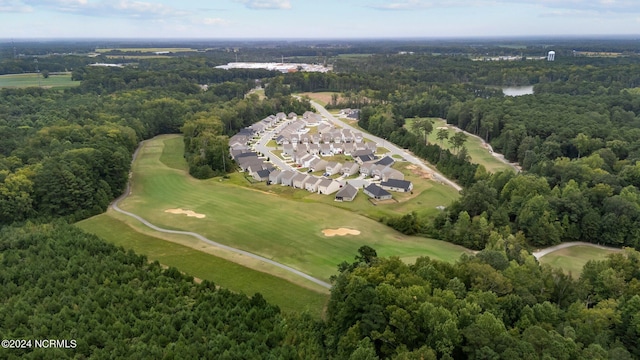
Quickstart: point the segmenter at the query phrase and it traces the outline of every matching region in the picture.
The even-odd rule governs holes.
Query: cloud
[[[116,1],[103,0],[95,2],[91,2],[87,0],[24,0],[24,3],[33,7],[43,7],[51,11],[76,14],[88,16],[103,17],[107,16],[116,17],[126,17],[146,19],[152,19],[172,17],[179,17],[189,15],[189,12],[173,8],[165,5],[142,1],[128,0],[114,0]]]
[[[550,9],[550,15],[555,11],[564,10],[569,14],[573,12],[575,14],[586,11],[593,11],[613,13],[640,13],[640,1],[634,0],[475,0],[469,1],[455,0],[451,1],[441,0],[377,0],[372,3],[370,1],[367,7],[382,10],[406,10],[404,11],[434,8],[469,7],[498,7],[508,5],[521,5],[523,4]]]
[[[198,22],[204,25],[210,25],[214,26],[221,25],[225,25],[229,24],[229,21],[225,19],[219,18],[205,18]]]
[[[19,13],[32,12],[33,10],[31,7],[18,0],[0,0],[0,13]]]
[[[290,9],[292,8],[290,0],[236,0],[242,3],[248,8],[261,10],[266,9],[270,10],[285,9]]]

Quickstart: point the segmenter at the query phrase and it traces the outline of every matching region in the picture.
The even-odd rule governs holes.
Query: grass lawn
[[[590,260],[604,260],[610,254],[615,253],[615,251],[601,249],[589,246],[575,246],[558,250],[544,256],[539,260],[541,264],[547,264],[553,267],[561,268],[565,273],[570,274],[576,279],[580,276],[583,266]]]
[[[152,236],[140,231],[115,217],[121,215],[112,211],[108,212],[82,221],[75,225],[86,231],[94,234],[109,242],[144,255],[151,261],[157,261],[164,265],[176,267],[181,271],[197,278],[209,280],[222,287],[249,295],[259,292],[270,302],[279,306],[285,311],[307,311],[319,317],[328,298],[328,294],[311,290],[297,285],[281,278],[248,268],[236,263],[193,248]]]
[[[50,74],[48,78],[43,78],[41,74],[33,73],[28,73],[26,74],[18,74],[0,75],[0,88],[16,88],[37,87],[39,86],[45,88],[66,88],[80,85],[80,81],[71,81],[71,73]]]
[[[510,165],[504,163],[493,156],[478,138],[469,136],[465,144],[471,158],[471,162],[483,165],[488,172],[496,172],[504,170],[514,170]],[[452,149],[449,143],[446,139],[441,143],[437,138],[438,127],[446,127],[447,125],[445,120],[432,118],[434,130],[429,134],[428,139],[429,143],[435,143],[446,149]],[[412,131],[411,126],[413,119],[406,119],[405,127],[410,131]],[[450,139],[456,132],[452,127],[447,127]]]
[[[335,273],[337,265],[343,261],[352,261],[359,247],[366,244],[377,250],[379,255],[407,257],[424,255],[447,261],[455,261],[466,249],[447,243],[424,238],[405,236],[380,223],[347,210],[306,198],[296,201],[296,196],[278,196],[256,187],[239,186],[234,176],[229,179],[216,178],[207,180],[198,180],[190,177],[182,170],[168,167],[159,159],[176,158],[173,154],[181,152],[182,138],[176,135],[166,135],[146,142],[133,166],[133,194],[120,204],[123,209],[136,213],[159,226],[179,230],[190,230],[201,234],[212,240],[256,253],[288,265],[325,280]],[[324,237],[322,229],[341,227],[361,230],[361,235],[340,237]],[[164,211],[173,208],[188,209],[207,216],[201,219],[168,213]],[[294,193],[322,197],[304,191]]]

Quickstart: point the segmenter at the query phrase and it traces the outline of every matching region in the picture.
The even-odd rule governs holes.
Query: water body
[[[534,94],[534,91],[533,86],[511,86],[509,87],[503,87],[502,90],[505,96],[516,96],[529,95]]]

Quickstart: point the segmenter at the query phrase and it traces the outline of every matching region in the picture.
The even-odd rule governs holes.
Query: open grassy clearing
[[[176,267],[181,271],[195,277],[212,281],[218,285],[233,291],[252,295],[258,291],[270,302],[279,306],[285,311],[307,311],[319,317],[328,298],[327,290],[315,291],[299,286],[288,281],[261,271],[253,270],[229,260],[218,257],[204,251],[174,242],[180,238],[185,242],[198,243],[184,236],[170,235],[166,238],[159,238],[127,224],[124,219],[120,220],[121,214],[111,211],[82,221],[76,224],[80,228],[118,246],[133,250],[138,253],[146,255],[149,260],[159,262],[164,265]],[[160,235],[159,233],[148,230],[153,234]]]
[[[25,74],[16,74],[0,75],[0,88],[16,88],[37,87],[39,86],[45,88],[66,88],[80,85],[80,81],[71,81],[71,73],[62,73],[50,74],[48,78],[43,78],[42,74],[34,73],[27,73]]]
[[[334,93],[335,92],[303,92],[305,93],[301,93],[297,94],[297,95],[305,97],[305,96],[310,98],[311,100],[315,101],[324,107],[324,106],[331,103],[331,98]],[[334,94],[338,94],[338,101],[340,101],[341,95],[340,97],[340,93],[336,93]]]
[[[469,136],[465,145],[471,158],[471,162],[483,165],[488,172],[496,172],[506,170],[514,170],[511,166],[494,157],[478,138]],[[428,139],[429,143],[435,143],[446,149],[452,149],[449,143],[446,139],[441,143],[437,138],[438,127],[447,127],[450,139],[456,132],[452,127],[448,127],[446,121],[442,119],[431,118],[434,130],[429,134]],[[415,119],[406,119],[405,127],[410,131],[413,132],[411,125]]]
[[[416,237],[407,237],[373,220],[333,206],[312,201],[294,201],[296,197],[289,198],[267,193],[257,188],[236,185],[244,181],[233,176],[229,179],[216,178],[203,181],[186,176],[185,172],[167,167],[159,160],[163,153],[180,152],[180,136],[170,135],[149,140],[143,147],[133,167],[133,194],[120,204],[123,209],[136,213],[161,227],[198,232],[214,241],[234,246],[278,261],[325,280],[335,273],[337,264],[343,261],[352,261],[359,247],[366,244],[376,249],[381,256],[396,255],[402,257],[423,255],[452,262],[467,250],[449,243]],[[347,228],[360,230],[362,235],[341,237],[325,237],[321,231],[328,228]],[[165,213],[170,208],[188,209],[207,216],[203,219]],[[304,191],[295,191],[300,194],[310,194]]]
[[[578,278],[582,271],[583,266],[590,260],[604,260],[610,254],[616,253],[615,251],[602,249],[589,246],[573,246],[567,248],[558,250],[541,257],[539,261],[542,264],[547,264],[553,267],[558,267],[568,274],[570,273],[574,278]]]

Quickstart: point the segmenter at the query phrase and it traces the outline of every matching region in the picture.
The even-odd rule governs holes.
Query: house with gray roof
[[[340,173],[346,176],[349,176],[357,174],[359,170],[360,166],[354,162],[345,162],[342,166],[340,170]]]
[[[390,167],[386,167],[382,172],[380,177],[383,181],[387,181],[392,179],[399,180],[404,180],[404,174],[401,172],[397,170]]]
[[[277,184],[281,183],[280,180],[283,173],[281,170],[276,169],[269,174],[269,176],[268,180],[270,184]]]
[[[339,190],[341,186],[341,185],[338,181],[331,179],[320,179],[322,180],[318,183],[318,187],[317,190],[318,194],[328,195],[333,193]]]
[[[337,162],[328,162],[326,166],[325,172],[329,174],[329,175],[333,175],[339,173],[340,169],[342,168],[342,164]]]
[[[317,192],[318,190],[318,185],[321,181],[321,179],[317,177],[313,176],[312,176],[305,182],[304,186],[307,191],[312,192]]]
[[[349,184],[346,184],[345,186],[340,189],[337,193],[335,197],[335,201],[340,201],[338,202],[347,201],[353,201],[353,200],[356,196],[358,192],[358,189],[353,186]]]
[[[310,169],[315,172],[316,171],[322,171],[326,169],[328,162],[319,158],[315,158],[315,160],[314,160],[310,163],[309,168]]]
[[[387,191],[375,184],[370,184],[370,185],[364,188],[363,192],[368,195],[368,196],[377,200],[387,200],[392,198],[392,195]]]
[[[293,178],[300,173],[298,173],[294,171],[288,170],[284,170],[280,177],[280,183],[284,186],[293,186]]]
[[[384,189],[389,191],[402,192],[409,192],[413,189],[413,185],[410,181],[391,179],[387,180],[389,181],[384,181],[380,183],[380,187]]]
[[[311,176],[306,175],[308,174],[298,173],[293,179],[292,183],[292,187],[300,189],[304,189],[305,188],[305,184]]]
[[[362,174],[366,176],[372,176],[372,171],[375,165],[371,162],[367,162],[359,165],[359,170],[360,174]]]

